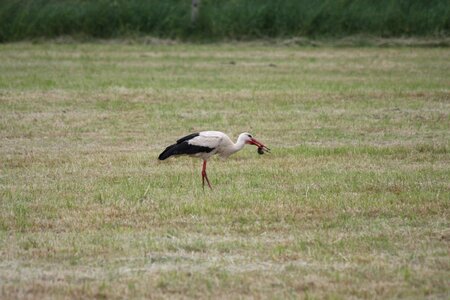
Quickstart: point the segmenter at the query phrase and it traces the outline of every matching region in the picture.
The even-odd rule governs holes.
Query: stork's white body
[[[244,138],[239,138],[237,142],[233,143],[231,139],[224,133],[219,131],[201,131],[198,136],[186,141],[191,145],[206,147],[213,149],[210,153],[201,152],[190,155],[192,156],[199,157],[204,160],[208,160],[212,156],[216,154],[224,158],[228,157],[232,154],[240,150],[245,146],[245,142]]]

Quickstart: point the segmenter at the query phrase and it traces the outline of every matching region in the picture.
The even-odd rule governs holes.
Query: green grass
[[[0,298],[230,298],[409,298],[448,298],[449,259],[450,139],[450,51],[446,48],[316,48],[269,45],[259,43],[210,45],[38,44],[0,44],[0,268]],[[235,139],[240,132],[247,131],[272,148],[272,154],[259,156],[251,145],[227,160],[211,159],[208,168],[214,191],[201,190],[201,161],[183,157],[159,162],[156,156],[170,143],[185,134],[205,129],[223,130]]]
[[[350,35],[367,35],[381,37],[448,37],[450,26],[450,7],[447,0],[345,0],[341,1],[331,0],[280,0],[276,1],[262,0],[201,0],[199,18],[195,25],[191,23],[191,1],[181,0],[152,1],[148,0],[92,0],[88,1],[76,0],[10,0],[0,2],[0,42],[14,41],[47,37],[74,36],[80,39],[93,38],[132,37],[142,35],[149,35],[161,38],[210,41],[208,40],[305,37],[315,38],[332,37],[344,37]]]

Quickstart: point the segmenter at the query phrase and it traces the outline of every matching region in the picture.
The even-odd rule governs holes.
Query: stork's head
[[[245,144],[249,144],[254,145],[258,147],[258,149],[261,149],[261,151],[270,152],[270,149],[263,144],[259,141],[254,138],[253,137],[250,133],[244,132],[246,133],[242,133],[239,137],[239,139],[243,139],[245,142]],[[261,154],[260,150],[259,153]]]

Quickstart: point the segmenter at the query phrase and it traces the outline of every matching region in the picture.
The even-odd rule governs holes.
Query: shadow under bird
[[[213,155],[217,154],[224,158],[226,158],[232,154],[242,149],[247,143],[258,147],[258,153],[263,154],[266,152],[270,152],[270,149],[256,139],[250,134],[246,132],[239,135],[236,143],[233,143],[229,137],[225,133],[218,131],[204,131],[188,135],[177,140],[176,143],[169,146],[159,155],[158,160],[165,160],[171,156],[186,155],[203,159],[202,178],[203,189],[206,181],[210,189],[212,188],[206,172],[207,160]]]

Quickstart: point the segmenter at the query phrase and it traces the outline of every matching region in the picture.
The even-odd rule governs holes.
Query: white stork
[[[213,155],[218,154],[222,157],[226,158],[232,154],[242,149],[247,144],[251,144],[258,147],[258,153],[270,152],[270,149],[260,142],[253,138],[251,134],[245,132],[240,134],[236,143],[233,143],[227,135],[218,131],[202,131],[202,132],[190,134],[177,140],[176,143],[169,146],[159,155],[158,159],[163,160],[176,155],[187,155],[203,159],[202,178],[203,189],[205,184],[205,179],[210,189],[212,189],[206,171],[207,160]]]

